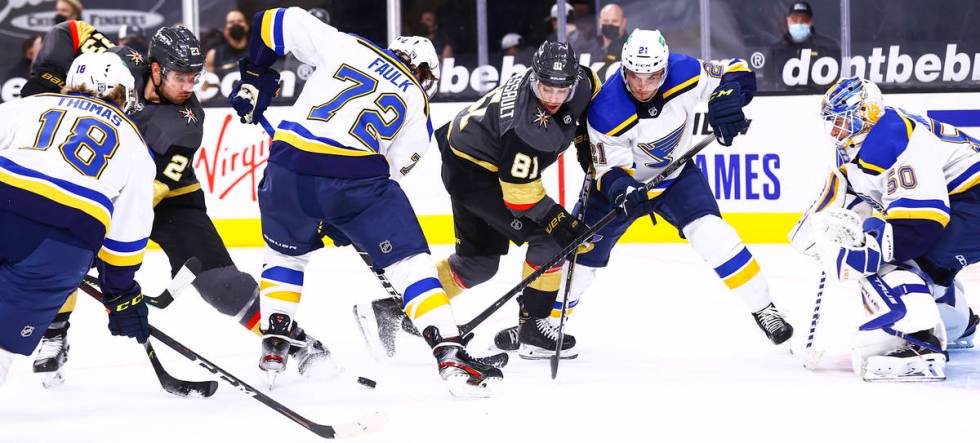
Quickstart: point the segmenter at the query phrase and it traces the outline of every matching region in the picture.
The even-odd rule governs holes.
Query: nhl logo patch
[[[523,223],[518,219],[514,219],[510,224],[511,228],[517,231],[519,231],[523,229]]]
[[[566,114],[563,119],[563,123],[567,125],[571,123],[571,116],[567,114]]]
[[[379,244],[379,248],[382,253],[387,254],[391,252],[392,250],[392,245],[390,241],[389,240],[385,240],[380,243]]]
[[[658,112],[657,108],[651,107],[648,111],[648,112],[651,117],[655,117],[657,116],[659,111]]]
[[[28,325],[23,327],[20,333],[21,336],[26,338],[32,335],[35,329],[34,326]]]

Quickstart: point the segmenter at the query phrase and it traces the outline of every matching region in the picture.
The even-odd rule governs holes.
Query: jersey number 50
[[[406,111],[406,103],[395,93],[381,93],[374,102],[380,110],[386,113],[394,112],[394,117],[386,120],[382,113],[374,109],[363,109],[357,117],[349,131],[351,135],[359,140],[363,145],[376,152],[380,151],[379,139],[390,140],[394,138],[403,124]],[[332,77],[345,82],[354,82],[327,103],[313,107],[307,119],[329,121],[341,107],[353,100],[375,92],[377,88],[378,80],[344,63]]]
[[[118,134],[115,128],[109,124],[95,117],[82,117],[75,120],[70,134],[59,147],[62,158],[81,174],[98,179],[118,147]],[[36,136],[34,148],[42,150],[48,149],[52,144],[66,111],[62,109],[50,109],[40,116],[41,125]]]

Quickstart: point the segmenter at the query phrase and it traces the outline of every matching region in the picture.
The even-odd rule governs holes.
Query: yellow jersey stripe
[[[99,258],[106,263],[113,266],[122,267],[136,266],[141,264],[143,260],[144,252],[143,250],[135,254],[129,255],[121,255],[111,252],[103,247],[98,253]]]
[[[269,9],[263,13],[261,33],[261,38],[264,44],[269,48],[274,50],[276,46],[273,37],[273,26],[275,18],[276,9]]]
[[[604,134],[608,136],[613,136],[618,135],[617,133],[637,120],[639,118],[635,113],[628,118],[624,121],[611,130]]]
[[[948,224],[950,219],[949,215],[939,210],[917,209],[890,209],[885,216],[886,220],[899,219],[917,219],[934,221],[940,224],[944,227]]]
[[[700,73],[684,82],[668,90],[663,93],[663,98],[665,99],[689,86],[698,82],[700,75]]]
[[[91,216],[105,226],[106,233],[108,232],[111,219],[111,215],[105,207],[87,200],[63,190],[55,185],[40,181],[29,180],[0,170],[0,180],[9,185],[40,195],[65,206],[79,210]]]
[[[862,167],[876,172],[881,173],[885,171],[885,169],[876,165],[867,162],[862,159],[858,158],[858,164]]]
[[[334,146],[317,141],[306,139],[295,133],[282,129],[278,129],[275,134],[273,141],[282,141],[298,149],[308,152],[320,154],[327,154],[343,156],[360,156],[381,155],[374,152],[356,150]]]
[[[457,156],[461,158],[465,159],[478,165],[492,172],[498,172],[497,166],[489,162],[482,160],[476,158],[451,146],[450,147],[451,151]]]

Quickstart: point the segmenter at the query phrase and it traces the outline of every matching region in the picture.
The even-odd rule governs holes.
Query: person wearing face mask
[[[205,66],[208,72],[214,73],[221,77],[230,72],[236,71],[238,67],[238,60],[247,56],[247,46],[249,34],[249,24],[244,13],[238,10],[232,10],[227,13],[225,27],[223,33],[223,40],[220,44],[208,51],[205,61]]]
[[[808,53],[811,61],[824,57],[831,57],[839,61],[841,56],[839,44],[830,38],[816,33],[813,18],[813,10],[808,2],[797,2],[792,4],[786,17],[787,31],[779,40],[772,45],[763,74],[765,79],[764,83],[767,87],[775,89],[788,89],[783,80],[783,70],[788,60],[800,58],[803,54]],[[795,88],[822,92],[824,87],[812,84],[812,77],[808,75],[808,82]]]
[[[56,25],[70,20],[81,20],[82,16],[83,6],[80,0],[58,0],[55,5],[55,9],[54,22]]]
[[[606,79],[606,73],[611,65],[619,61],[623,46],[625,42],[626,19],[623,10],[618,4],[610,3],[605,6],[601,9],[599,18],[601,43],[604,53],[603,66],[596,72],[600,79]]]

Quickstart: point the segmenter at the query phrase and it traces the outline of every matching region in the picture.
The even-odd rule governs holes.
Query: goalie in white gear
[[[944,379],[946,341],[958,347],[971,346],[978,319],[967,304],[956,274],[964,267],[980,260],[980,240],[977,235],[980,215],[980,167],[980,141],[950,125],[884,105],[880,91],[874,83],[857,77],[843,79],[829,89],[822,102],[822,116],[836,145],[838,169],[832,171],[822,194],[789,235],[796,248],[819,259],[826,272],[841,280],[860,280],[865,307],[872,318],[860,327],[854,350],[854,369],[866,380],[928,381]]]
[[[567,311],[572,311],[600,268],[606,267],[614,245],[637,218],[657,214],[675,226],[729,288],[743,300],[760,328],[774,344],[785,343],[792,335],[792,328],[773,305],[766,282],[757,263],[734,229],[721,218],[719,208],[705,178],[693,161],[680,168],[648,193],[638,192],[644,182],[654,178],[675,159],[691,150],[695,105],[708,101],[708,119],[720,143],[728,145],[749,126],[741,109],[752,99],[755,91],[755,75],[742,60],[734,59],[718,64],[671,52],[659,31],[634,30],[623,47],[621,71],[610,78],[593,101],[588,116],[588,129],[596,178],[584,208],[584,222],[590,226],[615,207],[622,207],[622,213],[597,233],[593,249],[580,254],[571,282]],[[557,301],[551,317],[560,317],[561,303]]]

